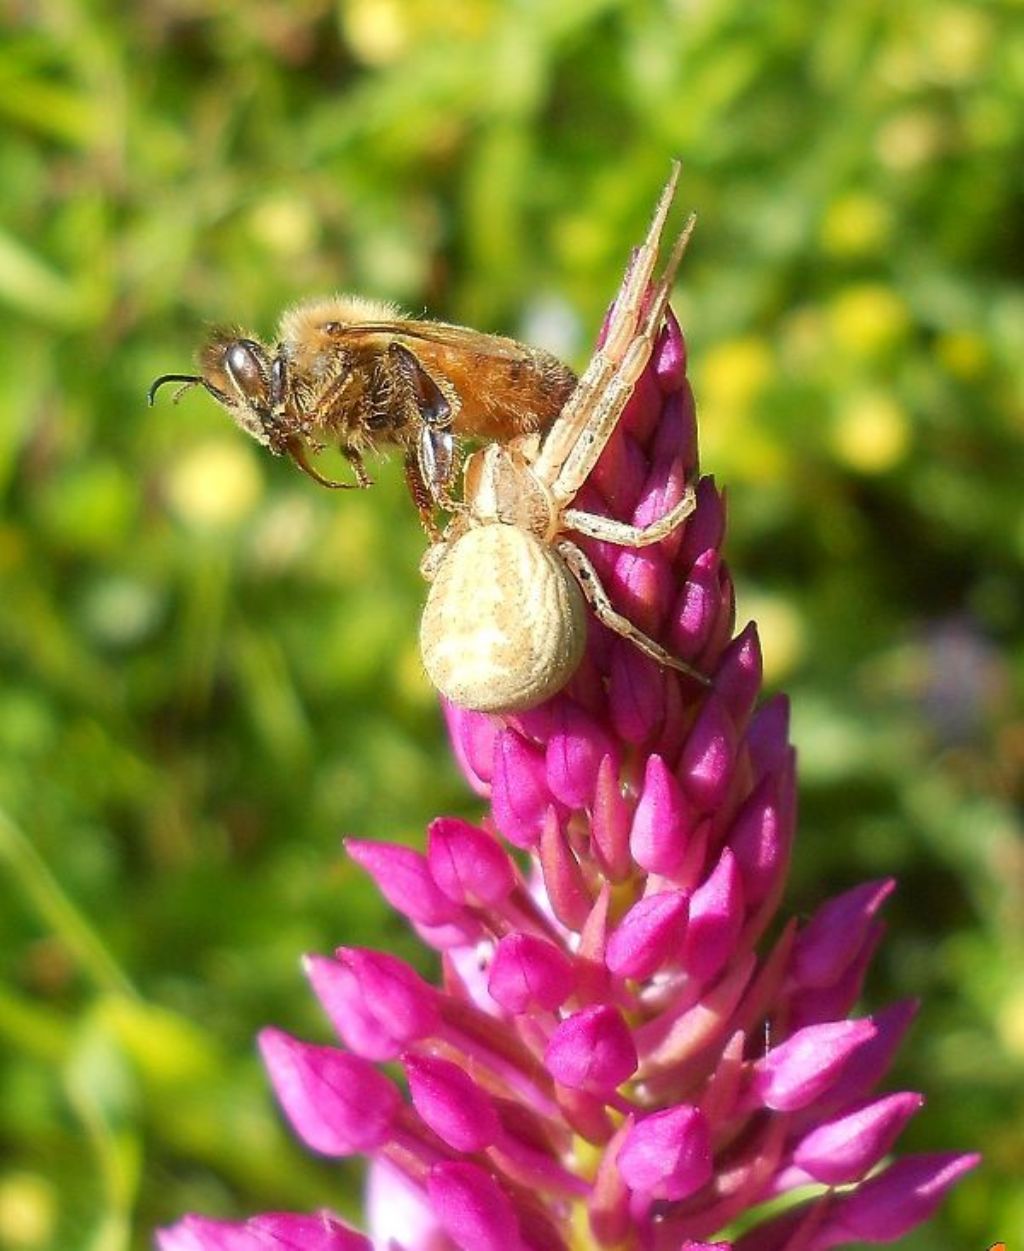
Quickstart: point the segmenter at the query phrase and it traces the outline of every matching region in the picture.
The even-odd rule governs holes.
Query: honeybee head
[[[238,425],[261,444],[279,454],[289,450],[280,422],[287,382],[287,364],[281,353],[273,356],[265,345],[233,328],[221,328],[212,332],[198,353],[199,374],[166,374],[156,379],[147,394],[151,406],[158,390],[167,383],[176,382],[182,384],[174,398],[193,385],[201,385],[226,409]]]

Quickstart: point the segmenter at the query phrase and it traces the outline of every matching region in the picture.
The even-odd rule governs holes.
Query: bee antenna
[[[169,374],[158,377],[152,384],[147,393],[148,405],[153,407],[156,394],[160,387],[167,383],[178,382],[185,385],[176,394],[174,398],[176,401],[181,392],[191,386],[203,382],[202,377],[196,375]]]

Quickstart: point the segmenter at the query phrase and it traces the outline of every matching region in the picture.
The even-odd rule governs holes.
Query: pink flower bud
[[[619,977],[641,979],[649,977],[666,961],[680,959],[689,913],[688,895],[682,891],[665,891],[641,900],[628,911],[609,940],[606,955],[606,966]]]
[[[365,1060],[330,1047],[305,1044],[276,1029],[264,1029],[259,1036],[260,1047],[278,1099],[297,1133],[314,1150],[333,1157],[376,1150],[387,1138],[401,1099],[393,1084]]]
[[[490,1174],[474,1164],[448,1162],[435,1165],[428,1178],[427,1189],[431,1205],[448,1235],[461,1251],[525,1251],[512,1203]]]
[[[558,705],[553,720],[545,758],[548,787],[555,798],[570,808],[590,806],[601,762],[606,756],[617,757],[618,748],[608,732],[576,704],[568,700],[561,700]]]
[[[156,1240],[160,1251],[372,1251],[369,1239],[354,1231],[330,1213],[322,1212],[314,1215],[299,1215],[288,1213],[267,1213],[241,1223],[213,1220],[196,1216],[187,1216],[170,1228],[157,1231]]]
[[[921,1095],[907,1092],[893,1094],[859,1107],[818,1127],[805,1136],[793,1152],[793,1163],[814,1180],[833,1186],[858,1180],[888,1152],[908,1120],[925,1103]]]
[[[507,1011],[514,1014],[524,1013],[535,1005],[546,1011],[555,1011],[572,992],[574,981],[573,961],[555,944],[532,935],[516,933],[507,935],[499,942],[489,974],[488,989],[493,999]]]
[[[390,955],[356,948],[341,948],[334,960],[314,955],[305,958],[305,970],[324,1009],[339,1035],[353,1052],[367,1059],[378,1061],[393,1059],[412,1041],[435,1032],[438,1020],[434,991],[408,965]]]
[[[708,812],[723,800],[731,780],[735,754],[735,730],[724,704],[713,692],[706,699],[684,747],[677,775],[686,793],[701,812]]]
[[[730,957],[744,922],[744,903],[742,885],[733,852],[725,847],[715,868],[703,884],[694,891],[690,905],[690,921],[683,954],[684,967],[698,981],[707,982],[716,975]]]
[[[825,987],[834,984],[852,961],[856,959],[871,922],[885,900],[895,888],[895,880],[891,879],[865,883],[825,903],[796,937],[791,963],[791,976],[798,985],[805,988]]]
[[[436,926],[456,920],[460,911],[438,888],[430,874],[426,859],[422,854],[400,845],[353,839],[347,839],[345,844],[348,854],[372,876],[381,892],[391,905],[414,921],[430,926]]]
[[[427,861],[433,881],[450,901],[462,907],[497,905],[514,889],[518,876],[514,863],[495,837],[480,828],[455,818],[437,818],[428,827]]]
[[[696,826],[697,814],[693,805],[688,801],[675,777],[659,755],[652,754],[647,761],[642,790],[636,807],[630,834],[630,850],[637,863],[649,872],[670,875],[679,867],[685,856],[688,841]]]
[[[610,1006],[599,1005],[585,1009],[564,1020],[555,1030],[547,1047],[544,1059],[545,1066],[555,1079],[567,1087],[609,1095],[633,1074],[637,1065],[637,1053],[630,1031],[620,1013]]]
[[[450,1061],[427,1055],[409,1053],[403,1058],[413,1105],[426,1124],[447,1144],[455,1150],[470,1153],[481,1151],[499,1137],[501,1128],[491,1100],[469,1075]]]
[[[828,1023],[807,1027],[773,1049],[754,1065],[753,1095],[767,1107],[777,1111],[791,1112],[804,1107],[818,1099],[836,1083],[853,1054],[876,1035],[876,1027],[870,1019]]]
[[[494,819],[501,834],[515,846],[526,849],[535,845],[539,839],[545,814],[552,802],[547,783],[544,755],[528,744],[513,730],[502,730],[495,741],[491,802]]]
[[[702,1113],[696,1107],[682,1105],[649,1115],[636,1123],[628,1134],[618,1157],[618,1164],[627,1185],[656,1199],[680,1200],[698,1191],[712,1176],[712,1153],[709,1127]]]
[[[940,1201],[955,1182],[979,1163],[980,1155],[935,1154],[910,1156],[897,1160],[882,1172],[837,1199],[826,1227],[818,1236],[816,1247],[826,1248],[852,1242],[888,1242],[900,1237],[931,1216]]]

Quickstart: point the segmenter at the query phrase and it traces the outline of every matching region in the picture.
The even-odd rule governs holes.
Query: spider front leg
[[[562,515],[564,528],[592,538],[629,548],[639,548],[653,544],[668,536],[688,517],[692,514],[696,506],[696,494],[693,486],[688,484],[680,500],[662,516],[647,526],[640,527],[600,515],[573,509],[565,509]]]
[[[673,161],[668,182],[663,190],[644,241],[636,251],[627,270],[623,285],[612,309],[603,343],[596,351],[556,422],[546,437],[535,467],[545,481],[552,482],[575,445],[581,430],[588,423],[592,404],[608,385],[618,368],[636,333],[640,322],[644,297],[656,267],[661,236],[675,192],[680,172],[679,162]]]
[[[711,680],[688,663],[674,656],[613,607],[593,565],[579,547],[568,539],[555,542],[554,546],[579,584],[597,619],[605,626],[629,641],[643,653],[664,667],[672,668],[696,680],[705,686],[711,686]]]

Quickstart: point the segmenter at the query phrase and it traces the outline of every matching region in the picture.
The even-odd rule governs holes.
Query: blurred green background
[[[221,1215],[322,1204],[357,1211],[358,1172],[308,1158],[280,1129],[251,1039],[268,1020],[318,1039],[328,1034],[296,965],[299,952],[372,941],[409,955],[413,944],[339,852],[343,832],[416,841],[434,813],[479,811],[455,772],[415,650],[422,538],[394,463],[376,467],[377,489],[339,499],[259,452],[202,393],[146,410],[144,392],[156,374],[186,368],[208,321],[238,321],[266,335],[288,301],[341,288],[398,300],[411,309],[544,343],[580,364],[674,154],[684,160],[683,204],[701,215],[675,303],[689,336],[706,468],[728,484],[741,618],[761,621],[770,686],[791,690],[802,763],[802,820],[789,903],[798,912],[866,877],[896,873],[902,884],[869,985],[869,1005],[917,994],[925,1005],[891,1082],[930,1098],[902,1142],[908,1150],[983,1149],[987,1160],[907,1247],[974,1251],[1024,1235],[1024,864],[1019,813],[1024,783],[1024,534],[1022,216],[1024,45],[1018,4],[938,2],[507,0],[153,0],[145,5],[7,0],[0,54],[0,490],[0,883],[0,1245],[15,1251],[146,1248],[151,1227],[191,1208]]]

